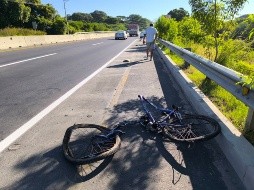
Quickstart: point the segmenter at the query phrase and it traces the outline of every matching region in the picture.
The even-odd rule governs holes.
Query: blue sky
[[[96,10],[103,11],[109,16],[114,16],[112,17],[121,16],[128,16],[131,14],[137,14],[152,21],[156,21],[161,15],[165,15],[170,11],[174,9],[178,9],[182,7],[190,13],[191,9],[188,3],[188,0],[66,0],[66,10],[67,14],[71,14],[75,12],[90,13]],[[45,4],[49,3],[56,9],[61,16],[64,16],[64,5],[63,0],[41,0],[42,3]],[[245,4],[244,8],[239,15],[254,13],[254,0],[248,0],[248,3]]]

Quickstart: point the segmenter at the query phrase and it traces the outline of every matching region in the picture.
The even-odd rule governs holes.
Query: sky
[[[172,10],[175,9],[183,8],[191,14],[191,9],[189,3],[188,5],[188,0],[123,0],[62,0],[41,0],[42,4],[51,4],[57,11],[60,15],[64,17],[65,15],[64,5],[64,1],[65,1],[66,13],[71,14],[76,12],[87,13],[91,13],[97,10],[105,12],[109,16],[115,17],[118,16],[125,16],[127,17],[132,14],[137,14],[143,17],[148,19],[154,23],[160,16],[165,15]],[[246,14],[254,14],[254,0],[249,0],[244,6],[244,10],[240,11],[239,16]]]

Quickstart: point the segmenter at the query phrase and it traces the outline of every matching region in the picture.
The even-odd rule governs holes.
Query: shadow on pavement
[[[164,188],[169,189],[179,188],[183,178],[190,180],[190,184],[189,188],[196,189],[228,189],[223,181],[219,169],[213,164],[221,158],[215,158],[213,150],[214,142],[212,140],[208,142],[193,144],[177,144],[163,138],[159,135],[155,135],[145,130],[138,124],[138,120],[143,111],[138,98],[114,106],[110,113],[111,117],[105,122],[112,126],[125,120],[135,123],[131,126],[127,126],[123,129],[126,133],[122,138],[122,145],[119,151],[112,157],[100,163],[88,174],[82,170],[84,168],[77,167],[66,161],[63,155],[62,148],[59,146],[42,155],[34,155],[21,162],[15,166],[17,170],[22,170],[23,172],[32,171],[19,181],[19,182],[5,189],[17,189],[21,190],[34,189],[67,189],[81,182],[86,182],[90,180],[98,181],[105,175],[111,176],[106,179],[111,190],[128,189],[134,190],[158,188],[161,183],[168,185]],[[160,82],[163,91],[164,97],[145,97],[155,104],[165,105],[165,101],[168,103],[177,102],[181,102],[181,106],[185,106],[172,84],[165,69],[161,64],[159,58],[155,57],[155,64]],[[128,67],[128,64],[138,64],[139,62],[121,64],[120,67]],[[166,173],[163,173],[165,169]]]
[[[127,133],[123,137],[123,145],[112,161],[112,167],[109,167],[110,173],[114,173],[116,176],[112,184],[111,189],[113,190],[130,188],[131,189],[149,189],[153,180],[160,178],[159,176],[154,176],[153,171],[163,170],[161,164],[163,158],[167,162],[163,166],[167,168],[171,168],[171,173],[167,174],[170,179],[168,182],[168,189],[172,189],[177,183],[181,183],[180,181],[182,176],[188,176],[193,189],[228,189],[223,181],[221,174],[213,163],[217,159],[214,158],[212,148],[214,142],[208,142],[191,144],[181,143],[177,144],[169,140],[165,139],[159,134],[156,135],[143,129],[139,124],[136,125],[127,127],[123,130]],[[138,116],[142,112],[139,100],[132,100],[125,103],[115,106],[112,112],[112,117],[106,122],[110,123],[123,120],[120,116],[124,113],[128,115],[128,112],[136,112]],[[147,97],[147,99],[157,104],[161,104],[164,102],[164,98],[154,97]],[[128,119],[133,122],[138,118]]]
[[[109,66],[106,68],[117,68],[128,67],[138,64],[143,63],[138,61],[136,62],[129,62],[115,65]]]
[[[28,158],[24,161],[15,166],[16,169],[21,170],[26,173],[26,176],[14,184],[7,187],[3,187],[3,189],[16,189],[21,190],[38,189],[67,189],[77,183],[84,182],[91,179],[97,175],[106,168],[111,161],[113,157],[108,157],[107,159],[94,163],[90,165],[81,165],[77,166],[67,161],[63,156],[62,147],[56,147],[56,148],[46,153],[41,156],[35,155]],[[28,171],[33,171],[28,173]]]

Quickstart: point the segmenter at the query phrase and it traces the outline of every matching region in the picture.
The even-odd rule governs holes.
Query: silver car
[[[117,31],[115,34],[115,40],[121,39],[125,39],[123,40],[127,39],[127,35],[126,31]]]

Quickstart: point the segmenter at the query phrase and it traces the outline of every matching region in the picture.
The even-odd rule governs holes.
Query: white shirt
[[[146,42],[153,42],[155,38],[156,32],[157,34],[157,29],[151,26],[150,27],[146,29]]]

